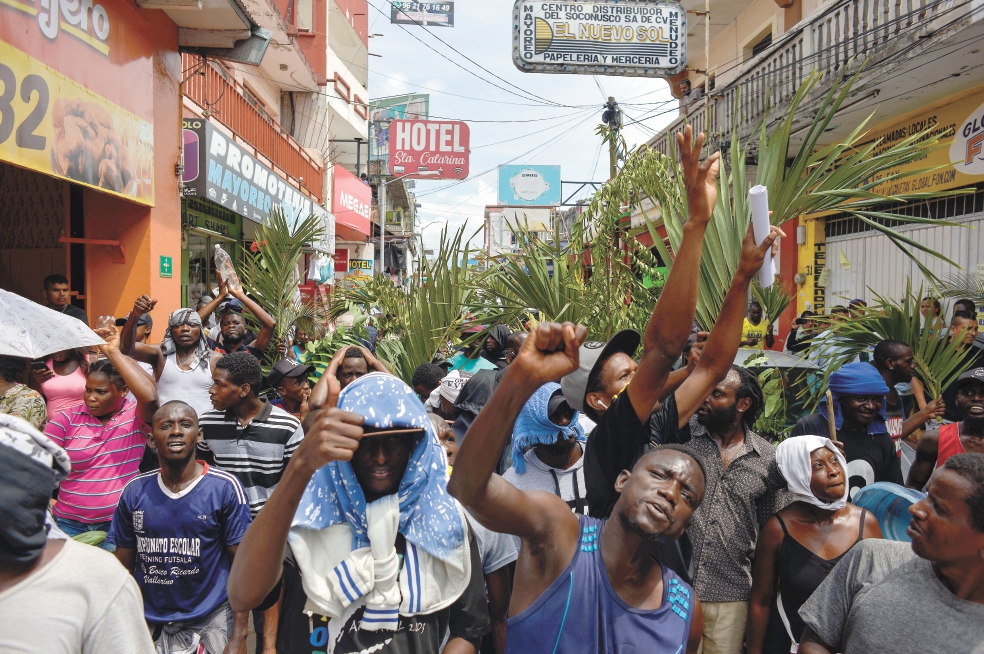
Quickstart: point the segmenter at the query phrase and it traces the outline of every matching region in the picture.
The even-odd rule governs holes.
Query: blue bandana
[[[838,430],[842,428],[844,420],[840,403],[840,399],[845,396],[868,396],[879,395],[886,396],[890,391],[881,375],[874,366],[866,362],[857,362],[844,365],[829,376],[828,387],[833,397],[835,426]],[[878,414],[867,429],[868,434],[887,433],[886,419],[887,400],[883,398],[882,404]],[[821,401],[820,413],[829,421],[826,403]]]
[[[440,560],[446,561],[461,549],[464,539],[464,527],[454,500],[446,491],[448,478],[445,454],[424,408],[412,389],[396,377],[382,373],[370,373],[352,382],[340,394],[338,404],[339,409],[363,415],[365,426],[377,429],[422,429],[426,433],[415,445],[397,493],[400,511],[399,532],[410,542]],[[345,522],[351,527],[354,536],[353,549],[370,546],[367,534],[366,500],[350,462],[332,461],[312,475],[293,519],[292,527],[323,529]]]
[[[573,434],[578,442],[586,441],[583,429],[578,421],[579,413],[575,411],[570,423],[566,426],[558,425],[549,420],[549,401],[554,392],[561,389],[560,384],[552,382],[540,387],[525,404],[515,423],[512,437],[513,449],[513,465],[517,473],[524,474],[526,470],[525,453],[537,444],[550,445],[557,441],[559,432],[568,438]]]

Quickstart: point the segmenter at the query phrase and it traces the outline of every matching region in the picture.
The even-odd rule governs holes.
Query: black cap
[[[148,329],[152,329],[153,323],[151,315],[146,313],[141,315],[138,319],[136,324],[139,326],[142,325],[146,325]],[[117,318],[115,323],[117,327],[121,327],[125,325],[127,321],[128,317],[120,317],[122,318]]]
[[[969,381],[976,381],[984,384],[984,367],[977,367],[966,371],[959,376],[956,381],[956,387],[959,388]]]
[[[267,380],[270,385],[275,387],[285,378],[309,377],[315,370],[314,366],[301,364],[285,358],[277,362],[273,367],[267,376]]]
[[[587,388],[588,379],[596,372],[595,368],[614,354],[620,352],[633,356],[641,341],[639,333],[630,329],[617,332],[608,342],[586,341],[580,347],[579,351],[580,357],[579,368],[563,377],[560,382],[565,397],[569,405],[577,411],[583,411]]]

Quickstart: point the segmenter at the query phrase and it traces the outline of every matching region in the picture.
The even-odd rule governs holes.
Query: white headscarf
[[[776,460],[781,473],[787,481],[789,491],[794,501],[802,501],[826,510],[834,511],[844,507],[847,503],[849,495],[848,465],[845,457],[829,438],[812,435],[806,435],[789,438],[781,442],[776,450]],[[845,488],[843,497],[833,502],[825,503],[814,495],[810,487],[812,476],[811,453],[825,446],[834,453],[843,471]]]

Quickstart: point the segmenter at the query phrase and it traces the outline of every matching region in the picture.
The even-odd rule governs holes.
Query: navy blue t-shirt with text
[[[149,623],[183,622],[200,619],[208,615],[227,600],[227,581],[231,565],[228,547],[239,543],[251,521],[248,499],[240,483],[232,474],[206,466],[204,474],[177,495],[165,487],[158,471],[140,475],[129,482],[122,492],[107,538],[118,547],[136,550],[134,573],[144,599],[145,617]]]

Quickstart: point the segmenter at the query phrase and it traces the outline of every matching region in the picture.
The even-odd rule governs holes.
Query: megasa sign
[[[584,3],[533,2],[518,0],[514,6],[513,62],[521,71],[528,72],[652,77],[667,77],[682,71],[686,62],[686,11],[679,3],[636,0]]]

